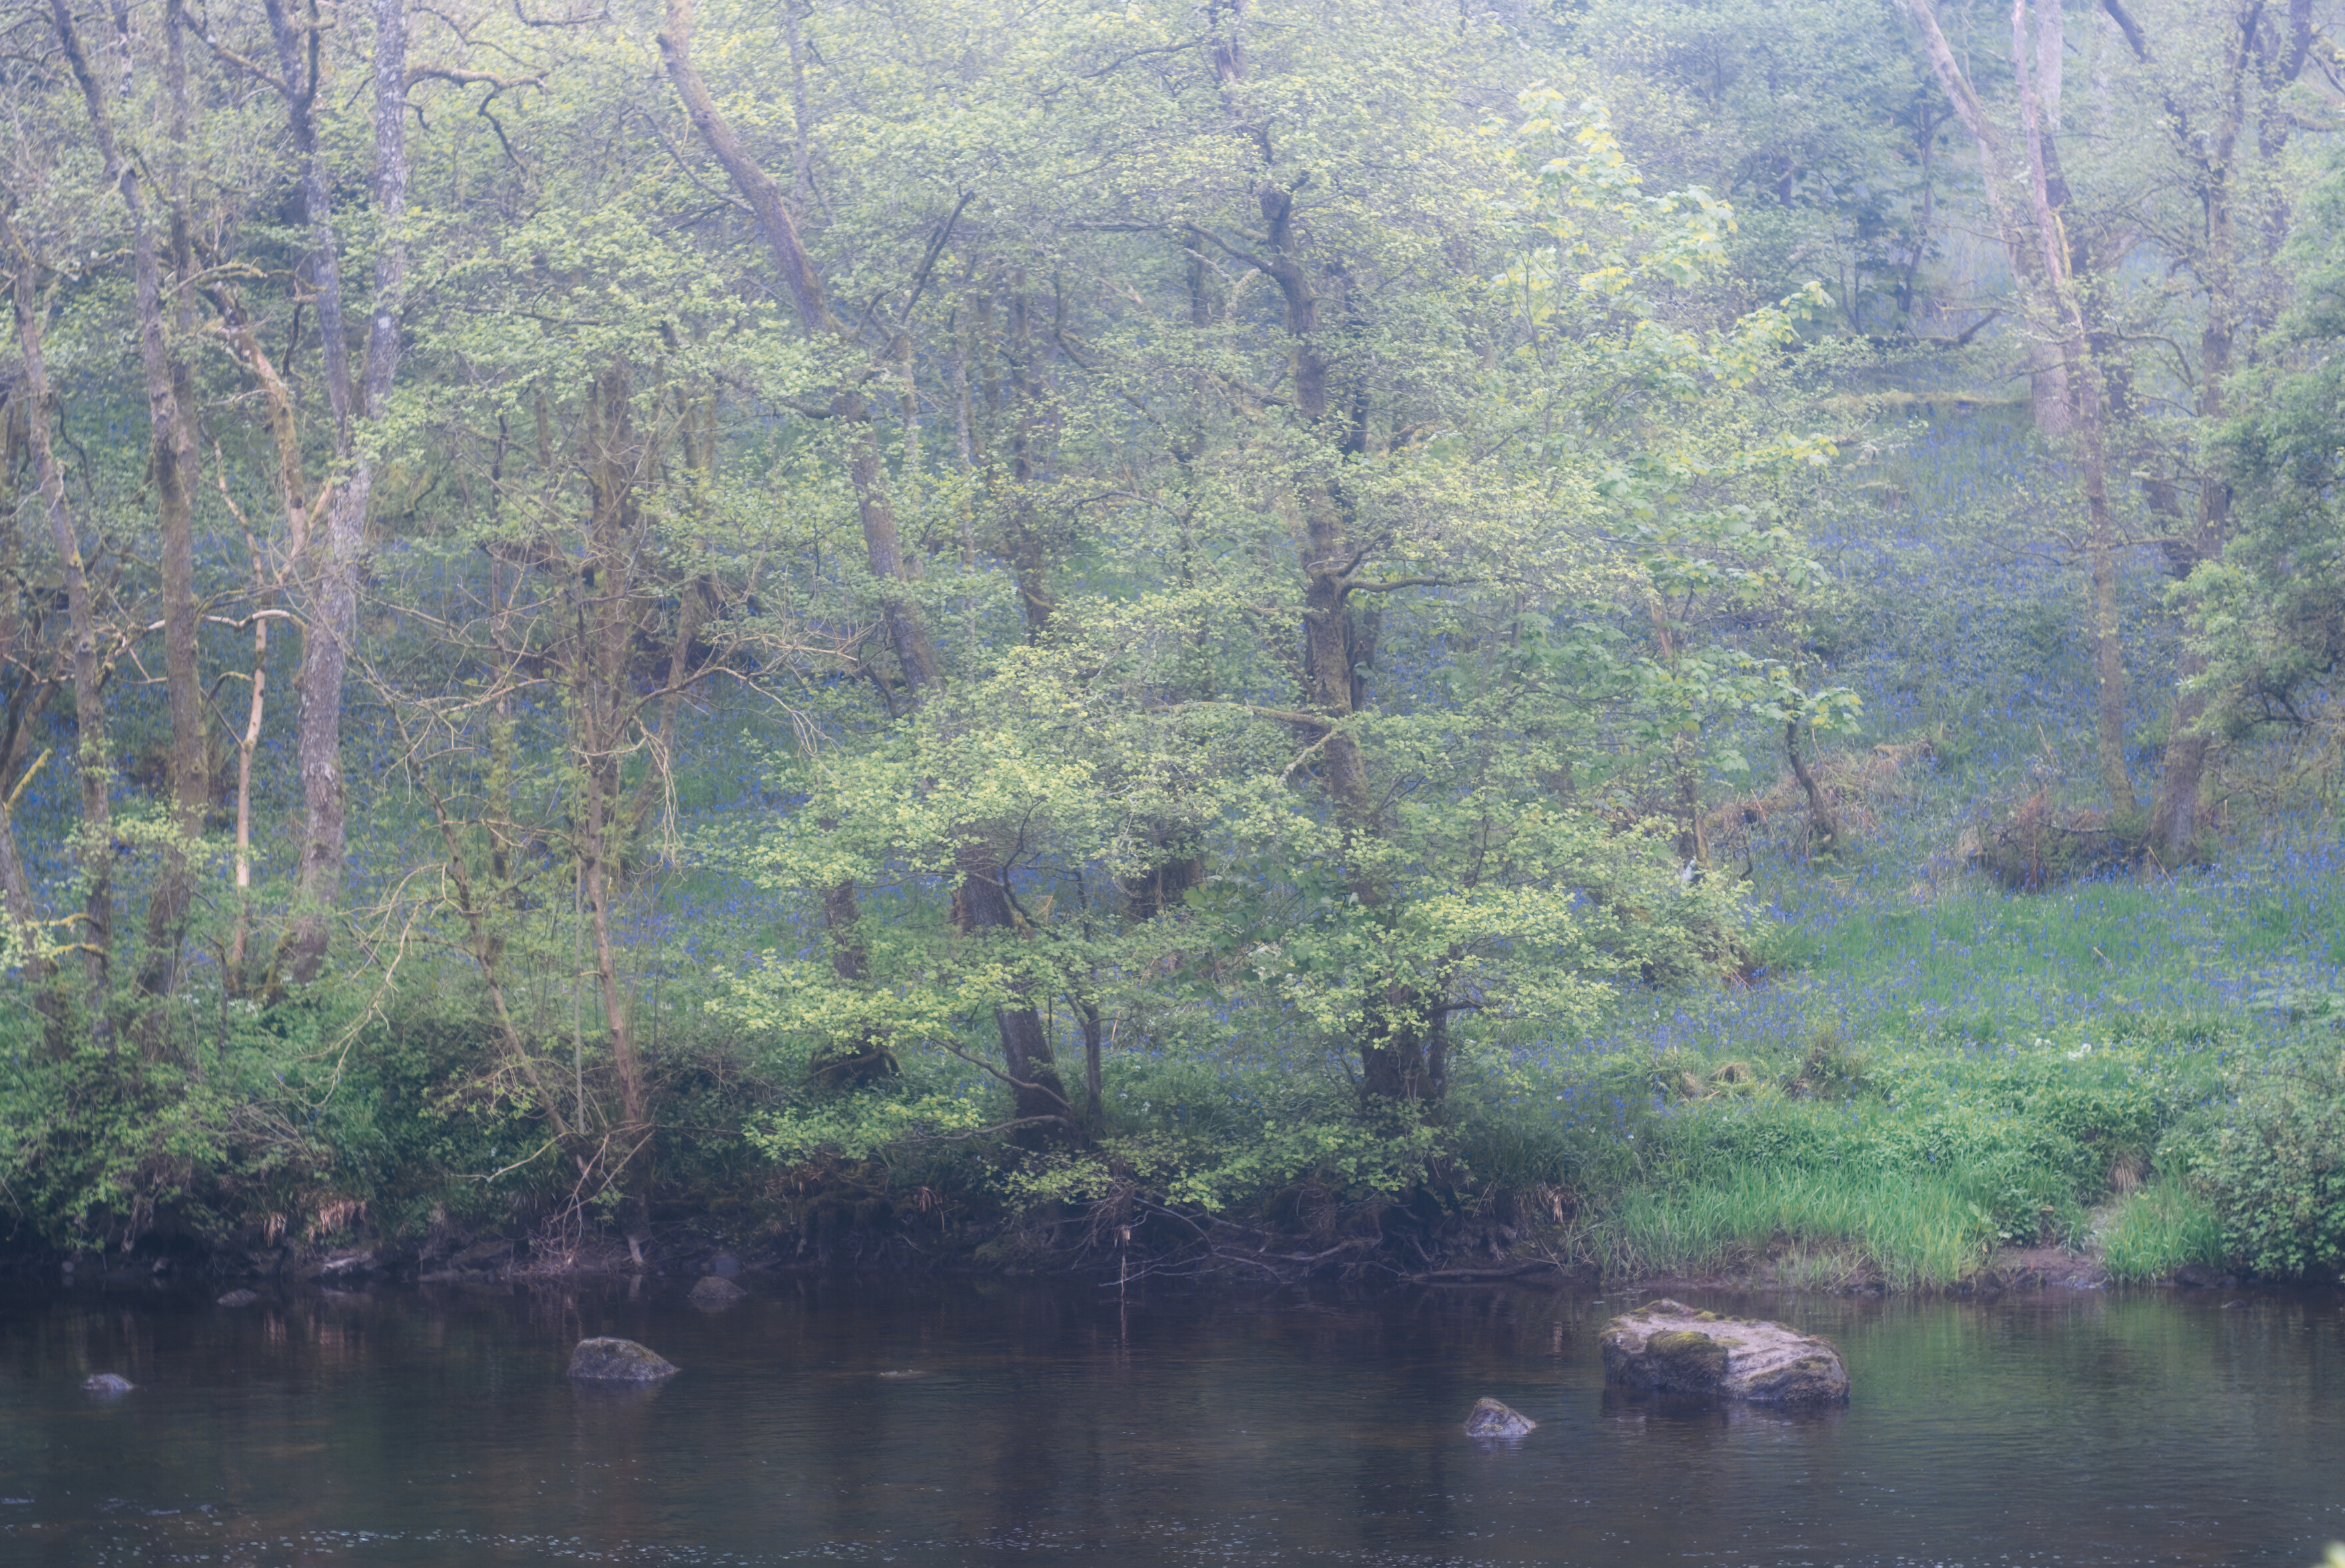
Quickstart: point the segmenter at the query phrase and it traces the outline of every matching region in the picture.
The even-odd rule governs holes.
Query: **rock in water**
[[[731,1306],[745,1299],[748,1292],[728,1279],[713,1274],[700,1279],[688,1294],[688,1300],[696,1307],[714,1310]]]
[[[1486,1397],[1479,1400],[1465,1426],[1467,1435],[1477,1437],[1519,1437],[1535,1430],[1537,1423],[1524,1417],[1501,1401]]]
[[[1811,1406],[1843,1402],[1848,1395],[1848,1378],[1839,1352],[1829,1342],[1770,1321],[1724,1319],[1662,1298],[1611,1320],[1602,1335],[1601,1347],[1608,1380],[1634,1386],[1710,1394],[1779,1406]]]
[[[87,1378],[81,1385],[82,1391],[88,1393],[106,1396],[117,1396],[132,1391],[134,1385],[125,1379],[114,1373],[100,1373]]]
[[[255,1304],[259,1300],[257,1293],[248,1289],[237,1289],[225,1293],[217,1299],[217,1305],[228,1308],[240,1308]]]
[[[602,1382],[651,1383],[674,1376],[680,1370],[638,1342],[618,1338],[590,1338],[577,1343],[569,1364],[568,1376],[574,1380]]]

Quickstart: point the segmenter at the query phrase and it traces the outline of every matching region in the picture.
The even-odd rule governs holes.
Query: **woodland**
[[[0,248],[12,308],[0,386],[0,1225],[13,1252],[280,1269],[338,1249],[424,1270],[487,1234],[547,1268],[641,1267],[722,1241],[797,1262],[1228,1273],[1721,1272],[1809,1286],[1952,1287],[2048,1247],[2129,1280],[2209,1272],[2333,1279],[2345,1261],[2345,919],[2336,798],[2345,754],[2345,71],[2331,0],[37,0],[7,7]]]

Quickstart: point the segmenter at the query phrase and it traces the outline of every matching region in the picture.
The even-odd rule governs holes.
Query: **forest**
[[[508,1238],[542,1269],[640,1268],[724,1243],[803,1263],[1235,1275],[1700,1274],[1816,1286],[1948,1289],[2056,1257],[2126,1280],[2334,1277],[2345,1262],[2345,855],[2339,844],[2345,638],[2345,67],[2330,0],[45,0],[7,9],[0,248],[12,308],[0,401],[0,1231],[12,1253],[181,1268],[442,1267],[476,1236]]]

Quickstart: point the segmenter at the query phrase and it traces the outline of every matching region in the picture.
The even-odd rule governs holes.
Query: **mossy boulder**
[[[1485,1397],[1478,1401],[1464,1428],[1467,1435],[1477,1437],[1519,1437],[1536,1429],[1537,1423],[1521,1415],[1499,1401]]]
[[[1778,1406],[1812,1406],[1844,1402],[1849,1381],[1840,1353],[1827,1341],[1767,1320],[1727,1319],[1662,1298],[1613,1319],[1602,1334],[1601,1348],[1608,1380],[1632,1386],[1711,1395]]]
[[[720,1310],[736,1304],[746,1297],[747,1292],[731,1280],[720,1275],[711,1274],[701,1279],[689,1292],[687,1298],[691,1304],[705,1310]]]
[[[572,1380],[589,1382],[645,1384],[660,1381],[675,1375],[679,1369],[638,1342],[620,1338],[592,1338],[580,1341],[574,1351],[567,1372]]]

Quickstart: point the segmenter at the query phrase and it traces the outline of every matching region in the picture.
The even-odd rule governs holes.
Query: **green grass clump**
[[[1954,1181],[1914,1179],[1884,1171],[1818,1171],[1744,1165],[1685,1189],[1644,1187],[1625,1194],[1590,1237],[1594,1250],[1612,1272],[1696,1273],[1723,1269],[1750,1271],[1761,1264],[1782,1284],[1827,1287],[1869,1273],[1898,1290],[1956,1284],[1983,1263],[1991,1236],[1990,1217]]]
[[[1781,1285],[1822,1288],[1873,1280],[1898,1289],[1950,1288],[1989,1265],[1995,1247],[2089,1244],[2093,1212],[2119,1183],[2160,1162],[2171,1135],[2191,1122],[2220,1119],[2236,1039],[2194,1013],[2110,1017],[1983,1047],[1967,1034],[1853,1041],[1831,1026],[1733,1057],[1698,1038],[1660,1053],[1629,1049],[1581,1057],[1578,1088],[1557,1095],[1535,1071],[1499,1086],[1516,1092],[1460,1123],[1461,1142],[1476,1178],[1516,1187],[1551,1182],[1573,1194],[1579,1257],[1611,1276],[1726,1274]]]
[[[2103,1234],[2104,1265],[2111,1278],[2126,1282],[2164,1279],[2185,1266],[2222,1267],[2225,1252],[2221,1225],[2212,1208],[2178,1181],[2159,1179],[2123,1198]]]

